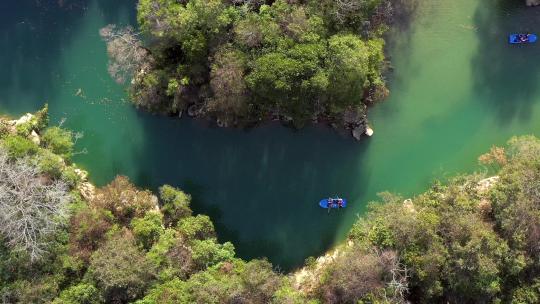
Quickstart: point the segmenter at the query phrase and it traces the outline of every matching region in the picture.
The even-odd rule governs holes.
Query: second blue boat
[[[509,35],[509,43],[512,44],[526,44],[535,43],[537,40],[538,39],[537,35],[533,34],[513,34]]]
[[[338,198],[327,198],[329,199],[324,199],[320,200],[319,205],[321,208],[330,209],[334,209],[345,208],[347,205],[347,201],[346,199]]]

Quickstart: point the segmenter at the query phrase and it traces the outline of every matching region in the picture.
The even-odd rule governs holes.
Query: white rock
[[[529,6],[535,6],[540,5],[540,0],[526,0],[526,5]]]
[[[500,178],[499,176],[493,176],[479,181],[477,185],[476,190],[481,194],[485,193],[486,192],[498,182]]]
[[[368,126],[367,125],[365,132],[366,135],[370,137],[374,134],[374,130]]]
[[[81,180],[81,181],[86,182],[88,179],[88,172],[84,170],[76,168],[74,171]]]
[[[26,113],[26,114],[22,116],[22,117],[15,121],[15,126],[16,126],[29,122],[34,116],[34,115],[30,113]]]
[[[33,129],[32,132],[28,135],[30,136],[28,136],[31,141],[37,145],[40,145],[41,141],[39,136]]]
[[[88,182],[84,182],[79,185],[78,189],[81,194],[81,195],[85,200],[90,201],[94,198],[95,194],[95,186]]]
[[[411,199],[405,199],[403,202],[403,207],[408,211],[413,213],[416,212],[414,205]]]

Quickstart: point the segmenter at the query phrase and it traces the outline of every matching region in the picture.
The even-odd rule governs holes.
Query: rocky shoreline
[[[40,132],[40,121],[42,118],[36,116],[43,114],[47,115],[48,108],[46,107],[35,114],[27,113],[17,119],[11,119],[4,117],[0,118],[0,125],[5,132],[10,135],[21,135],[21,133],[26,133],[25,137],[38,146],[42,143]],[[60,157],[62,169],[71,166],[78,177],[79,180],[76,186],[76,188],[81,195],[85,200],[90,201],[94,196],[96,187],[88,181],[88,172],[82,169],[78,168],[74,164],[68,165],[64,159]],[[24,132],[20,131],[24,129]]]
[[[347,131],[356,141],[360,141],[365,136],[370,137],[374,135],[374,131],[368,122],[367,115],[354,109],[349,110],[344,112],[340,120],[324,115],[314,115],[311,121],[312,124],[322,124],[327,125],[337,131]],[[254,127],[263,122],[277,121],[286,126],[297,129],[297,127],[292,122],[292,118],[287,116],[274,113],[269,114],[267,118],[261,118],[257,121],[245,122],[240,122],[236,121],[231,124],[216,117],[200,109],[198,110],[193,110],[194,108],[202,106],[193,103],[186,111],[181,111],[178,113],[174,113],[170,116],[181,118],[186,114],[187,117],[194,119],[200,119],[207,120],[221,128],[227,128],[231,127],[236,128],[249,128]]]

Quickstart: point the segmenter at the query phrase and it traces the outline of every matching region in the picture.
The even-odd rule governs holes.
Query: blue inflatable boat
[[[319,205],[321,208],[330,209],[334,209],[345,208],[347,205],[347,203],[346,199],[338,198],[327,198],[329,199],[324,199],[320,200]]]
[[[537,35],[533,34],[513,34],[509,35],[509,43],[512,44],[526,44],[535,43],[537,40],[538,39]]]

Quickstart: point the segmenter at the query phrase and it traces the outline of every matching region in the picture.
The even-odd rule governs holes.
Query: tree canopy
[[[138,21],[146,42],[144,49],[130,28],[120,32],[110,25],[101,32],[108,44],[108,51],[112,58],[110,69],[115,79],[124,79],[125,71],[130,71],[133,78],[130,91],[133,102],[138,106],[154,111],[170,113],[187,112],[193,116],[215,117],[222,125],[239,125],[252,124],[272,117],[287,121],[298,127],[313,119],[325,119],[343,126],[342,117],[347,110],[360,113],[361,121],[355,121],[356,125],[365,123],[365,105],[382,96],[374,93],[384,90],[385,83],[381,75],[384,65],[383,40],[379,37],[386,25],[375,22],[375,17],[381,15],[389,4],[387,0],[264,1],[220,0],[203,1],[141,0],[138,5]]]

